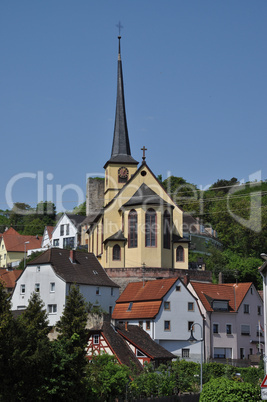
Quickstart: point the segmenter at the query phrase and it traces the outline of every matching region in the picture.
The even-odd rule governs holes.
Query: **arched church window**
[[[148,209],[145,215],[145,246],[148,247],[156,247],[156,213],[154,209],[150,208],[151,209]]]
[[[170,227],[171,219],[169,211],[166,210],[164,213],[163,220],[163,247],[166,249],[170,249],[170,238],[171,234]]]
[[[116,261],[120,261],[121,259],[121,248],[117,243],[115,246],[114,244],[113,251],[113,260]]]
[[[176,250],[176,261],[179,262],[183,262],[184,260],[184,248],[182,246],[178,246]]]
[[[135,210],[131,210],[129,213],[128,218],[128,246],[129,248],[133,248],[137,247],[137,213]]]

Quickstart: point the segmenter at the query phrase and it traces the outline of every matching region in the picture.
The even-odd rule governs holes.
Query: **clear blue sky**
[[[6,201],[6,188],[9,195],[9,202],[25,202],[35,207],[43,192],[43,200],[60,198],[60,187],[68,186],[72,189],[64,191],[62,207],[58,202],[57,209],[71,209],[79,201],[73,185],[85,196],[86,176],[103,174],[103,166],[110,156],[114,124],[116,92],[118,21],[123,25],[121,46],[128,127],[133,158],[141,161],[141,146],[147,146],[147,163],[156,174],[180,176],[200,187],[205,187],[220,179],[238,178],[248,181],[250,175],[260,170],[262,179],[267,179],[267,112],[267,45],[267,0],[165,0],[38,0],[0,0],[0,119],[1,143],[0,209],[10,208]]]

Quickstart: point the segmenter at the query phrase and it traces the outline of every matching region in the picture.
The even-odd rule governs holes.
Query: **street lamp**
[[[31,242],[27,241],[25,242],[24,243],[24,248],[25,246],[24,251],[24,270],[26,266],[26,244],[29,244]]]
[[[202,392],[203,375],[202,377],[203,369],[202,365],[203,363],[203,340],[204,342],[203,335],[203,327],[198,323],[193,323],[191,326],[190,330],[191,332],[190,338],[187,340],[192,344],[193,344],[200,341],[201,343],[201,353],[200,370],[200,392]],[[201,339],[199,340],[196,339],[193,334],[193,329],[195,325],[199,325],[201,330]]]

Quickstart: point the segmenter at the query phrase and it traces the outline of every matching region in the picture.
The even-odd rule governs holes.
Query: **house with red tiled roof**
[[[201,353],[200,342],[193,345],[189,343],[190,329],[193,323],[198,323],[203,325],[203,321],[196,297],[189,291],[180,278],[176,277],[175,278],[159,279],[141,282],[135,282],[129,283],[116,302],[112,316],[116,324],[138,325],[146,331],[154,341],[175,355],[188,360],[199,361]]]
[[[263,349],[263,319],[263,301],[252,282],[245,283],[216,284],[191,281],[188,285],[189,290],[198,298],[201,311],[205,318],[204,323],[204,329],[205,351],[207,359],[246,359],[255,354]]]
[[[20,261],[25,257],[30,250],[41,249],[42,237],[25,235],[21,235],[12,227],[5,231],[0,239],[0,266],[4,268],[10,266],[15,266],[19,265]]]
[[[22,270],[9,270],[5,268],[1,268],[0,271],[0,282],[2,282],[7,293],[12,293],[15,287],[16,281],[22,272]]]

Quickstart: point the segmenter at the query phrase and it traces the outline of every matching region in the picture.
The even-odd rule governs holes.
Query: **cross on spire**
[[[122,26],[120,20],[119,23],[115,26],[118,28],[119,32],[119,37],[120,35],[121,29],[124,27]]]
[[[147,149],[147,147],[146,149],[144,145],[143,148],[140,149],[143,151],[142,161],[143,159],[142,163],[144,163],[146,158],[145,152]]]

